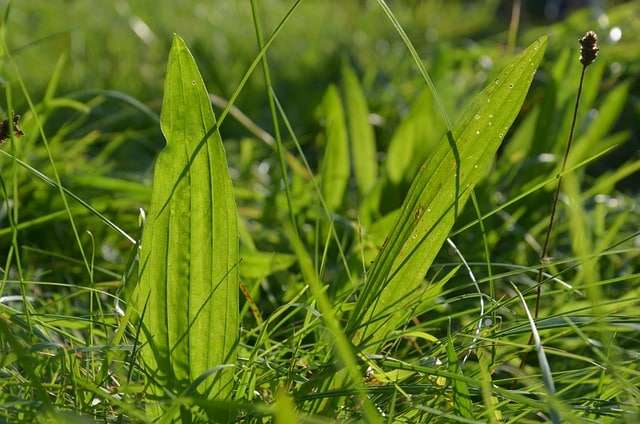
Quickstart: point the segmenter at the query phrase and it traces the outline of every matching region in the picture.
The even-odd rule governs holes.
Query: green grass
[[[584,8],[551,25],[535,23],[536,12],[525,2],[519,29],[510,26],[510,2],[400,2],[224,1],[214,6],[193,0],[176,9],[167,2],[63,3],[38,1],[6,3],[0,38],[1,118],[19,112],[24,136],[11,135],[0,147],[0,422],[541,422],[637,422],[639,406],[640,233],[638,229],[638,141],[639,1],[623,3],[606,9],[606,19]],[[561,166],[580,76],[577,38],[590,28],[600,35],[600,57],[586,72],[573,145],[565,169]],[[550,240],[550,258],[541,264],[540,255],[559,172],[562,176],[558,209]],[[537,276],[542,266],[540,314],[535,318]],[[622,27],[622,39],[614,42],[607,35],[614,26]]]

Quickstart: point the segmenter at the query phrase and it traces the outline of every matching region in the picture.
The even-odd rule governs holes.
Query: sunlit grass
[[[518,39],[513,32],[483,37],[478,31],[499,19],[496,1],[474,7],[472,15],[461,3],[418,2],[414,7],[379,0],[340,7],[310,2],[221,2],[220,10],[129,7],[102,10],[133,33],[113,35],[123,48],[112,76],[99,70],[94,85],[84,75],[96,68],[95,55],[81,56],[79,33],[94,50],[107,48],[97,23],[93,33],[69,31],[70,45],[34,59],[29,52],[43,45],[41,33],[29,38],[20,26],[31,11],[59,14],[43,3],[13,4],[2,25],[2,119],[20,112],[24,136],[11,135],[0,148],[0,419],[8,422],[84,420],[102,422],[344,422],[637,422],[639,400],[638,337],[640,288],[637,174],[640,162],[632,147],[637,138],[634,73],[639,61],[631,16],[640,9],[637,1],[608,10],[610,25],[623,25],[622,44],[602,38],[600,57],[586,74],[572,149],[565,168],[560,163],[571,121],[579,74],[577,36],[599,24],[583,10],[550,28],[524,25]],[[558,174],[563,178],[547,261],[539,262]],[[177,37],[164,74],[173,23],[185,30],[186,42]],[[285,61],[282,54],[295,51],[307,35],[305,53]],[[132,61],[144,45],[150,56]],[[540,289],[539,317],[532,312]],[[68,13],[88,13],[79,4]],[[202,22],[184,27],[196,14]],[[46,61],[47,70],[28,66]]]

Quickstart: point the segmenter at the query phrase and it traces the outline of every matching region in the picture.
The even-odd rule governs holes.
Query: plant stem
[[[511,53],[515,50],[518,30],[521,12],[521,0],[514,0],[512,4],[512,11],[510,23],[508,33],[508,39],[507,48],[509,53]]]
[[[284,153],[284,148],[282,142],[278,117],[272,92],[272,86],[267,56],[267,52],[265,51],[262,62],[263,73],[267,90],[268,101],[272,119],[278,158],[289,212],[289,216],[291,220],[294,231],[298,233],[297,225],[291,199],[287,169],[285,165]],[[259,49],[262,50],[264,47],[261,25],[257,8],[256,0],[251,0],[251,5],[253,21]]]
[[[562,176],[565,170],[570,150],[572,144],[576,121],[582,90],[585,72],[588,65],[583,65],[577,94],[570,131],[560,170],[557,176],[557,183],[554,195],[550,217],[545,236],[543,247],[540,254],[540,265],[537,276],[536,283],[536,300],[534,314],[534,319],[538,319],[540,306],[541,292],[541,287],[543,283],[544,270],[548,255],[551,234],[559,201],[559,196],[562,180]],[[519,368],[523,368],[526,362],[527,354],[525,354]],[[529,339],[528,344],[531,345],[533,338],[533,333]]]

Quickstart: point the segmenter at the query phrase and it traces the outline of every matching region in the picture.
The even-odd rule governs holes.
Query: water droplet
[[[476,135],[479,135],[480,133],[480,131],[478,130],[476,130]]]
[[[431,208],[429,208],[431,207],[427,208],[427,212],[431,212]]]
[[[487,98],[487,103],[490,103],[491,101],[491,99],[489,98]]]
[[[490,121],[488,121],[488,126],[492,126],[492,122]]]
[[[497,85],[499,84],[499,80],[497,78],[495,81],[496,86]]]
[[[478,167],[478,165],[476,164],[474,164],[474,168],[477,169]]]
[[[478,114],[476,114],[474,118],[477,120],[481,119],[480,118],[480,115]]]
[[[504,133],[502,132],[499,133],[499,137],[501,140],[504,136]]]
[[[191,84],[192,82],[192,86],[195,86],[196,85],[196,81],[194,80],[192,80]]]
[[[509,86],[510,89],[512,89],[514,85],[512,84],[514,83],[510,83]]]

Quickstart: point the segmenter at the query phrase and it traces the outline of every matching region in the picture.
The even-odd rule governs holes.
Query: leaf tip
[[[173,33],[173,36],[171,50],[178,49],[187,49],[186,43],[182,37],[176,33]]]

